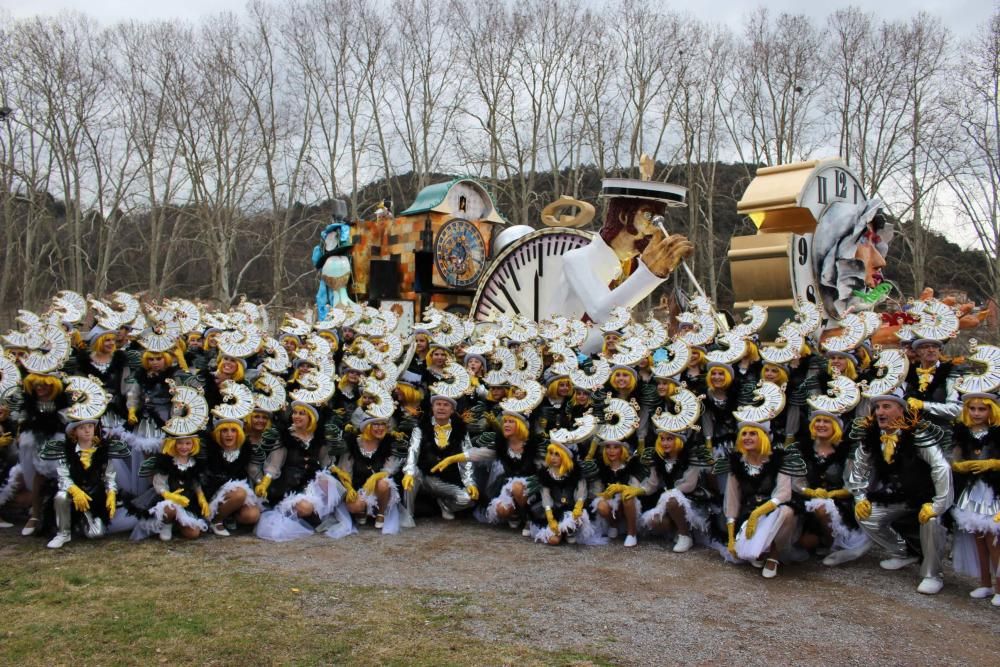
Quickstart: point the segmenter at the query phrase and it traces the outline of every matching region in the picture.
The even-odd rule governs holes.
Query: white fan
[[[681,323],[692,324],[694,328],[686,331],[676,337],[692,346],[702,346],[706,345],[715,338],[717,327],[716,321],[711,314],[703,313],[693,313],[688,312],[677,315],[676,319]]]
[[[587,413],[574,420],[574,428],[570,429],[561,428],[552,430],[549,434],[550,439],[554,442],[565,445],[574,444],[589,439],[596,433],[598,425],[598,420],[592,413]]]
[[[147,350],[151,352],[167,352],[175,347],[181,334],[181,326],[175,315],[174,311],[163,309],[149,315],[153,325],[144,331],[139,337],[140,344]]]
[[[899,387],[905,379],[909,369],[909,363],[905,353],[897,349],[881,349],[874,361],[874,367],[878,372],[876,379],[862,383],[862,395],[867,398],[879,395],[889,394]]]
[[[723,346],[723,349],[712,350],[706,354],[706,358],[712,362],[728,364],[733,364],[743,358],[747,351],[747,341],[742,335],[734,330],[717,335],[715,339],[717,344]]]
[[[742,406],[732,412],[740,422],[748,421],[758,423],[772,419],[781,412],[785,404],[785,395],[782,387],[768,381],[760,381],[753,393],[755,400],[760,402],[759,404]]]
[[[312,328],[310,324],[298,318],[288,315],[285,318],[280,328],[280,332],[301,337],[308,336]]]
[[[253,393],[250,388],[243,384],[226,379],[220,386],[220,393],[225,401],[212,409],[212,414],[217,418],[243,420],[252,412],[254,405]]]
[[[578,319],[570,322],[567,335],[563,337],[562,342],[569,347],[576,348],[580,346],[586,339],[589,332],[588,325]]]
[[[604,440],[622,440],[632,435],[639,426],[639,418],[637,409],[632,403],[618,398],[610,398],[607,403],[604,414],[604,419],[597,429],[598,436]]]
[[[132,323],[140,313],[140,303],[136,297],[126,292],[119,291],[112,294],[112,303],[122,314],[123,319],[125,323]]]
[[[553,358],[553,363],[549,365],[549,370],[557,374],[568,374],[580,367],[576,353],[560,341],[553,341],[548,344],[548,350]]]
[[[363,409],[367,414],[373,417],[380,418],[390,418],[394,412],[396,407],[391,395],[391,390],[374,378],[369,377],[364,380],[362,387],[364,393],[376,399],[369,404]]]
[[[516,385],[527,393],[522,399],[510,397],[501,400],[499,404],[502,409],[523,414],[528,414],[540,404],[544,395],[544,391],[540,384],[536,381],[525,378],[520,379],[516,379]]]
[[[792,325],[800,331],[803,337],[807,337],[814,333],[821,325],[821,315],[818,306],[811,302],[804,300],[799,300],[797,304],[795,317]]]
[[[6,354],[0,351],[0,396],[5,396],[7,393],[20,385],[21,379],[20,372],[16,363],[9,358]]]
[[[286,388],[282,380],[267,372],[262,372],[257,378],[254,384],[256,390],[254,393],[254,402],[256,407],[269,412],[277,412],[285,407],[287,400]]]
[[[744,314],[743,321],[732,328],[731,331],[743,336],[750,336],[760,331],[767,322],[768,316],[768,312],[767,307],[762,305],[751,302]]]
[[[208,406],[201,389],[189,386],[179,385],[172,379],[167,379],[167,383],[170,389],[173,407],[171,416],[163,426],[164,432],[174,436],[182,437],[191,436],[204,429],[208,422],[209,416]]]
[[[439,381],[431,384],[430,389],[432,395],[442,395],[454,399],[459,397],[468,392],[470,385],[470,377],[467,370],[459,364],[452,362],[445,366],[444,371],[444,380]]]
[[[956,384],[956,389],[963,393],[994,393],[1000,385],[1000,347],[989,345],[979,344],[976,340],[970,341],[972,353],[967,359],[975,368],[961,377]]]
[[[630,366],[636,364],[649,354],[649,349],[644,341],[639,338],[622,338],[618,343],[618,349],[614,354],[610,356],[609,361],[612,365],[619,365]]]
[[[62,290],[53,298],[52,309],[60,314],[62,323],[71,324],[78,324],[86,314],[87,310],[87,304],[86,300],[83,296],[76,292],[68,290]]]
[[[22,363],[25,369],[30,372],[42,374],[54,372],[63,366],[70,354],[70,341],[68,333],[60,327],[50,324],[45,324],[42,328],[43,339],[41,345],[36,349],[31,350]]]
[[[533,345],[526,343],[520,346],[515,354],[517,362],[517,372],[521,373],[533,379],[537,379],[541,377],[543,370],[543,360],[536,347]]]
[[[184,299],[172,299],[164,301],[164,305],[175,312],[182,334],[186,334],[199,329],[201,321],[201,313],[198,307],[191,301]]]
[[[517,368],[517,361],[515,355],[509,348],[503,347],[499,347],[489,354],[490,360],[499,367],[487,371],[484,377],[485,382],[490,385],[504,384],[509,381],[511,374],[515,372]]]
[[[574,386],[593,391],[599,389],[610,379],[611,367],[607,360],[602,358],[597,358],[593,360],[591,369],[589,373],[582,368],[578,368],[570,373],[570,378]]]
[[[821,410],[837,414],[841,414],[857,406],[861,398],[861,394],[859,386],[848,377],[837,374],[828,384],[827,395],[818,395],[807,399],[808,404],[814,409]]]
[[[679,387],[675,393],[668,399],[673,405],[673,411],[664,412],[658,409],[651,419],[655,426],[661,430],[676,433],[691,427],[696,423],[701,413],[701,400],[692,392],[685,387]]]
[[[866,328],[864,320],[856,314],[851,313],[842,317],[839,323],[843,330],[839,335],[828,337],[821,341],[822,347],[826,350],[836,352],[849,352],[853,350],[864,341],[866,333]]]
[[[658,362],[652,367],[653,375],[658,378],[668,378],[676,376],[686,368],[690,361],[691,354],[689,346],[682,340],[676,340],[665,348],[669,355],[669,359]]]
[[[786,322],[779,330],[779,336],[774,344],[766,344],[760,347],[760,356],[766,362],[774,364],[786,364],[795,359],[799,358],[803,343],[803,337],[801,331],[790,322]]]
[[[516,315],[513,319],[514,325],[506,336],[512,341],[520,343],[525,343],[533,340],[538,337],[538,329],[536,324],[520,315]]]
[[[263,360],[262,364],[265,369],[273,373],[280,374],[284,373],[289,368],[290,360],[286,349],[275,339],[271,337],[264,338],[263,353]]]
[[[65,413],[70,419],[75,421],[97,419],[104,413],[110,401],[110,396],[104,389],[100,381],[93,377],[71,376],[65,379],[65,386],[67,394],[73,402],[69,407],[65,409]]]
[[[299,376],[298,380],[299,388],[290,392],[291,397],[295,400],[317,406],[324,404],[334,393],[336,386],[332,377],[320,371],[311,370]]]
[[[909,325],[903,325],[897,335],[902,339],[909,340],[921,338],[944,340],[955,336],[959,329],[959,321],[955,310],[938,300],[930,298],[930,300],[913,302],[910,312],[919,316],[919,322]]]
[[[608,319],[598,326],[604,332],[620,331],[626,327],[632,320],[630,310],[623,306],[613,308]]]

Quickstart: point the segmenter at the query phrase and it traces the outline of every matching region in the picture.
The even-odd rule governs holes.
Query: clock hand
[[[680,264],[700,296],[710,303],[706,294],[700,284],[684,259],[681,259]],[[652,222],[657,225],[665,237],[670,237],[664,226],[665,218],[660,215],[652,217]],[[719,317],[716,312],[716,319],[724,331],[729,331],[728,323],[724,317]]]
[[[536,270],[534,278],[534,292],[533,296],[534,312],[533,318],[535,322],[539,322],[539,284],[540,274]]]

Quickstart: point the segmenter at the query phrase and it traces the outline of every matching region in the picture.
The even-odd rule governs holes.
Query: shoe
[[[366,525],[368,518],[367,514],[363,514],[354,517],[356,525],[361,526]]]
[[[451,521],[455,519],[455,514],[443,508],[442,507],[441,512],[442,519],[447,521]]]
[[[159,530],[159,539],[162,541],[170,541],[172,538],[172,534],[173,524],[168,524]]]
[[[672,550],[675,553],[684,553],[691,549],[693,545],[693,541],[691,537],[686,535],[679,535]]]
[[[749,561],[752,566],[753,567],[759,569],[763,568],[765,564],[765,561],[757,559]]]
[[[774,578],[777,576],[778,572],[779,561],[775,559],[767,559],[762,569],[762,576],[765,578]]]
[[[991,605],[996,607],[1000,607],[1000,593],[994,595],[991,601]]]
[[[894,557],[880,561],[880,567],[887,570],[898,570],[912,564],[917,563],[919,559],[914,556],[909,556],[905,557]]]
[[[218,536],[225,537],[232,535],[226,528],[222,522],[216,522],[211,525],[211,529],[213,533]]]
[[[227,531],[234,532],[238,529],[238,524],[235,518],[231,517],[227,517],[223,524]]]
[[[855,560],[861,557],[871,549],[872,544],[870,541],[861,546],[850,549],[845,549],[831,552],[827,557],[823,559],[822,564],[826,566],[835,566]]]
[[[517,529],[520,525],[520,521],[516,519],[513,519],[508,521],[508,526],[512,529]]]
[[[994,592],[991,587],[978,587],[970,592],[969,596],[974,599],[984,599],[992,596]]]
[[[39,524],[39,519],[32,517],[27,520],[27,521],[24,527],[22,528],[21,533],[22,536],[30,536],[34,534]]]
[[[607,531],[607,537],[612,540],[617,538],[619,532],[617,527],[610,527]]]
[[[530,524],[526,524],[522,530],[521,533],[522,537],[531,537],[531,531]]]
[[[628,548],[637,546],[637,540],[636,536],[632,535],[627,535],[624,542],[624,546]]]
[[[382,529],[384,526],[385,518],[383,514],[377,514],[375,519],[374,526],[377,529]]]
[[[831,549],[824,546],[822,546],[815,549],[815,555],[818,557],[826,557],[831,553]]]
[[[71,533],[68,531],[60,531],[47,543],[47,548],[56,549],[63,547],[67,543],[71,541]]]
[[[934,577],[928,577],[923,579],[917,587],[917,591],[922,594],[933,595],[938,593],[943,587],[943,582],[941,579]]]
[[[576,544],[577,542],[577,538],[575,534],[571,534],[566,537],[566,542],[569,544]]]
[[[2,519],[0,519],[0,529],[3,529],[10,528],[14,527],[14,524]]]

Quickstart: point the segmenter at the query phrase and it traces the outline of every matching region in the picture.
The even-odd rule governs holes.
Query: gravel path
[[[543,648],[592,652],[622,664],[747,664],[934,665],[939,664],[996,665],[1000,651],[1000,611],[985,600],[970,600],[971,581],[952,576],[937,597],[917,594],[918,575],[915,566],[896,572],[881,571],[874,555],[840,568],[827,568],[817,563],[783,566],[777,579],[765,580],[752,567],[727,565],[714,553],[697,548],[686,554],[672,554],[661,541],[646,541],[627,551],[619,542],[609,547],[541,546],[508,531],[466,523],[423,520],[417,529],[386,538],[365,527],[360,535],[337,541],[321,537],[277,545],[248,537],[198,540],[195,546],[207,557],[232,561],[234,553],[248,571],[281,570],[317,581],[414,590],[434,611],[451,616],[458,628],[483,638]]]

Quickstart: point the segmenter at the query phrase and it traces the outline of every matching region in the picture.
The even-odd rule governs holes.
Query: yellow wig
[[[143,367],[147,372],[150,370],[149,363],[150,359],[158,355],[163,357],[165,362],[165,367],[168,368],[172,366],[174,362],[172,355],[167,352],[153,352],[148,350],[143,352],[141,359],[141,363]]]
[[[235,422],[228,421],[219,424],[214,427],[211,433],[211,435],[216,444],[221,445],[221,431],[225,428],[229,427],[237,429],[237,448],[242,447],[246,439],[245,431],[243,427]]]
[[[49,386],[54,390],[53,397],[57,396],[63,392],[63,383],[58,377],[46,375],[42,375],[33,373],[29,373],[23,380],[23,387],[26,394],[34,394],[35,388],[39,386]]]
[[[857,370],[854,361],[850,358],[846,356],[846,367],[842,374],[846,377],[852,380],[857,380]],[[828,363],[827,372],[831,375],[833,375],[833,365]]]
[[[830,442],[835,445],[841,443],[843,436],[843,432],[841,427],[836,420],[831,419],[826,415],[815,415],[809,422],[809,432],[812,438],[817,438],[814,424],[815,420],[821,417],[829,419],[833,427],[834,432]]]
[[[708,370],[706,376],[706,380],[708,384],[708,388],[710,389],[714,388],[708,378],[714,370],[719,370],[725,375],[725,382],[722,388],[723,390],[728,389],[731,385],[733,380],[731,372],[726,368],[722,366],[715,366]]]
[[[529,430],[527,425],[524,420],[508,415],[504,415],[501,422],[506,423],[509,421],[513,421],[516,426],[515,432],[513,437],[518,440],[527,441],[529,434]]]
[[[623,373],[629,376],[629,383],[625,390],[630,393],[634,391],[637,383],[636,374],[627,371],[622,369],[618,369],[613,372],[610,378],[610,380],[615,388],[615,392],[619,389],[613,384],[616,376]]]
[[[101,335],[97,337],[91,342],[90,347],[91,351],[97,351],[103,344],[106,339],[110,339],[116,342],[116,334],[113,332],[109,332]]]
[[[335,334],[329,330],[319,331],[319,336],[325,339],[329,342],[331,347],[331,351],[337,351],[340,344]]]
[[[248,430],[250,426],[253,412],[244,419],[244,433]],[[270,414],[263,411],[260,411],[267,415],[267,423],[263,430],[266,430],[272,426],[272,419]],[[254,412],[258,412],[255,409]]]
[[[298,411],[307,415],[308,419],[308,423],[306,429],[308,433],[314,433],[317,426],[317,416],[313,411],[301,405],[297,405],[292,408],[292,414]]]
[[[746,452],[742,444],[742,435],[747,431],[755,431],[760,441],[760,454],[765,457],[770,456],[772,450],[770,436],[760,428],[756,426],[746,425],[740,429],[736,439],[736,448],[739,453],[745,455]]]
[[[404,383],[400,383],[396,385],[400,400],[403,405],[412,406],[419,405],[423,399],[423,394],[422,390],[415,386]]]
[[[559,475],[564,476],[568,474],[574,469],[574,463],[571,456],[561,447],[554,444],[550,444],[547,449],[547,456],[554,451],[560,456],[561,463],[558,471]]]
[[[436,349],[441,349],[446,353],[447,357],[445,364],[449,363],[454,358],[451,352],[446,348],[442,346],[438,345],[432,345],[426,354],[424,358],[426,365],[429,367],[433,366],[431,359],[431,356]]]
[[[631,457],[629,451],[628,445],[622,445],[621,447],[622,451],[621,462],[624,463],[628,462]],[[602,449],[602,460],[606,466],[610,466],[610,461],[607,455],[607,446],[605,445]]]
[[[763,370],[769,367],[775,368],[779,373],[778,381],[774,383],[779,385],[787,384],[789,380],[787,371],[783,368],[775,364],[765,363],[761,370],[761,379],[763,379]]]
[[[561,383],[569,383],[572,390],[572,384],[568,377],[559,377],[548,384],[547,389],[547,395],[550,400],[558,400],[558,390]]]
[[[189,456],[196,456],[200,451],[201,445],[199,436],[186,436],[182,437],[169,437],[165,439],[162,448],[162,453],[171,456],[177,456],[176,447],[177,441],[187,438],[193,439],[193,445],[192,450]]]
[[[959,421],[964,425],[968,427],[972,427],[972,423],[968,409],[968,405],[975,402],[985,405],[989,408],[989,416],[987,422],[989,426],[996,426],[1000,425],[1000,407],[996,402],[991,399],[979,398],[970,398],[963,405],[962,411],[959,417]]]
[[[245,374],[245,361],[236,358],[232,358],[236,361],[236,369],[233,375],[232,379],[237,382],[243,381]],[[218,358],[216,366],[216,373],[221,372],[221,367],[225,357],[221,355]]]
[[[673,440],[673,446],[672,453],[679,453],[684,447],[684,441],[675,434],[667,432],[660,432],[656,440],[655,449],[658,454],[662,457],[666,457],[665,446],[667,441],[671,439]]]

